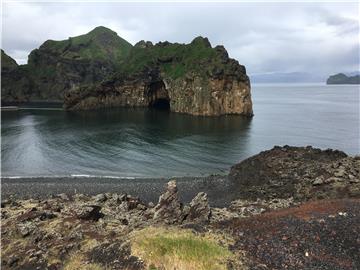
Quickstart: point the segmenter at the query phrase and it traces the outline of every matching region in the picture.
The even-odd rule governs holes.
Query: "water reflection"
[[[224,173],[236,162],[276,145],[311,145],[322,148],[335,148],[354,155],[360,153],[359,136],[359,90],[357,86],[275,86],[259,87],[255,85],[252,90],[255,116],[251,119],[238,116],[208,117],[194,117],[189,115],[142,109],[118,109],[98,111],[75,112],[32,110],[2,113],[2,175],[58,175],[81,174],[144,177],[162,177]]]
[[[3,117],[2,136],[6,138],[3,147],[3,174],[35,175],[54,174],[58,175],[79,174],[133,176],[141,177],[196,175],[222,172],[228,168],[240,152],[247,151],[247,138],[250,127],[251,119],[239,116],[227,116],[215,118],[209,117],[195,117],[187,115],[147,109],[121,109],[80,112],[46,111],[21,111],[16,113],[16,117],[10,114]],[[12,125],[18,125],[20,137],[11,129]],[[26,162],[26,166],[17,169],[12,165]],[[27,142],[31,141],[32,148],[23,143],[25,135]]]

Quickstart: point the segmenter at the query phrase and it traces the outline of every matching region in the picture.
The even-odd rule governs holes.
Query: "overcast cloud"
[[[247,67],[248,73],[253,74],[272,72],[310,72],[318,74],[331,74],[335,72],[347,72],[359,70],[359,3],[353,3],[161,3],[3,3],[2,48],[19,63],[24,64],[30,51],[38,47],[47,39],[59,40],[86,33],[95,27],[101,25],[108,27],[133,44],[143,39],[155,42],[167,40],[173,42],[188,43],[196,36],[200,35],[208,37],[213,46],[223,44],[231,56]]]

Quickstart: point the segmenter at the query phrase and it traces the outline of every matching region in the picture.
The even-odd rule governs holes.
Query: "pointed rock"
[[[176,181],[172,180],[167,183],[167,187],[165,192],[159,198],[159,203],[155,206],[154,211],[154,220],[161,221],[167,224],[172,224],[177,223],[182,221],[183,217],[183,206],[180,201],[178,196],[177,189]]]
[[[202,192],[199,192],[193,199],[190,203],[190,206],[189,213],[186,219],[189,221],[204,222],[208,222],[211,214],[211,210],[208,202],[208,198],[206,193]]]

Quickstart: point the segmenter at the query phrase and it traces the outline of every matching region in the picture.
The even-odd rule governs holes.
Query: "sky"
[[[308,3],[304,2],[290,3],[282,2],[272,3],[248,2],[236,3],[232,2],[222,3],[208,2],[174,3],[144,2],[140,3],[128,2],[8,2],[2,4],[2,48],[20,64],[25,64],[29,53],[48,39],[59,40],[86,33],[100,25],[110,28],[123,38],[133,44],[140,40],[149,40],[154,43],[167,40],[171,42],[188,43],[195,37],[200,35],[208,38],[213,46],[221,44],[228,50],[230,57],[237,59],[241,64],[245,65],[249,74],[260,74],[292,72],[303,72],[321,75],[355,71],[359,71],[359,3],[351,2]]]

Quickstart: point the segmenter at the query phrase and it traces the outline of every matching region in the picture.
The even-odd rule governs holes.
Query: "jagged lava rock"
[[[187,221],[208,222],[211,214],[211,210],[209,204],[207,194],[203,192],[200,192],[194,197],[190,203],[189,212],[186,218]]]
[[[167,187],[165,192],[159,198],[159,202],[154,208],[154,219],[167,224],[172,224],[177,223],[182,221],[183,217],[183,206],[179,199],[177,189],[176,181],[172,180],[167,183]]]

